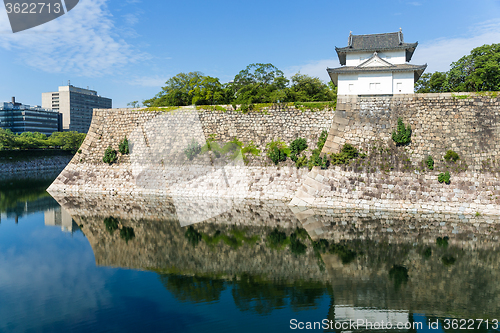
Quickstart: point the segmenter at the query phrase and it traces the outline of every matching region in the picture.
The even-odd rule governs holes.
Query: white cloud
[[[116,34],[116,30],[110,14],[107,9],[106,0],[81,0],[73,10],[59,18],[37,27],[18,33],[7,33],[10,29],[8,18],[5,11],[0,11],[0,31],[5,32],[0,34],[0,47],[13,52],[27,65],[40,70],[52,73],[71,73],[82,76],[93,77],[110,73],[115,69],[148,56],[136,50]]]
[[[123,15],[123,17],[128,25],[131,26],[137,24],[139,22],[139,18],[134,14],[131,13]]]
[[[420,2],[415,2],[417,1],[413,2],[408,2],[409,5],[417,6],[421,6],[423,4]]]
[[[429,73],[436,71],[449,71],[451,63],[458,60],[462,57],[469,54],[472,49],[481,46],[485,44],[500,43],[500,20],[495,20],[482,23],[469,29],[469,36],[450,38],[441,38],[419,44],[416,50],[411,62],[415,64],[422,64],[427,63],[428,65],[426,72]]]
[[[341,67],[337,58],[333,58],[331,59],[327,59],[315,61],[312,61],[303,65],[293,66],[287,68],[283,71],[285,75],[289,78],[298,72],[309,75],[313,77],[317,77],[326,82],[328,82],[330,79],[327,73],[327,68]]]

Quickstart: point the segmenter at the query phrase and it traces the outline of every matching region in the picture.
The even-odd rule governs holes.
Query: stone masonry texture
[[[498,97],[468,93],[452,93],[368,97],[356,97],[338,96],[337,110],[303,111],[293,108],[267,108],[247,113],[237,112],[226,106],[227,111],[206,110],[154,111],[126,109],[95,110],[91,127],[81,149],[51,187],[50,191],[111,193],[136,193],[218,197],[222,196],[258,199],[292,200],[290,204],[299,206],[359,208],[365,209],[446,213],[460,213],[468,217],[478,214],[495,216],[500,214],[500,103]],[[396,128],[398,117],[412,127],[412,142],[404,147],[390,148],[407,158],[411,168],[369,171],[337,166],[322,170],[318,167],[298,169],[289,161],[276,166],[266,157],[266,143],[279,139],[288,144],[297,137],[306,138],[311,151],[323,129],[330,133],[321,154],[337,153],[346,142],[368,153],[377,147],[394,146],[390,134]],[[261,151],[259,157],[250,156],[248,164],[237,163],[215,166],[211,154],[188,161],[182,153],[194,137],[200,145],[213,134],[219,142],[228,142],[236,137],[246,145],[252,141]],[[437,177],[445,165],[443,156],[450,148],[459,154],[458,169],[451,170],[451,184],[438,183]],[[102,158],[108,145],[117,150],[119,142],[127,136],[131,143],[131,155],[118,155],[118,161],[110,165],[103,163]],[[435,170],[417,170],[428,154],[437,162]]]

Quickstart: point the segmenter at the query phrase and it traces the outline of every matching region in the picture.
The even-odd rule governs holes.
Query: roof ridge
[[[356,36],[367,36],[382,35],[393,34],[397,34],[400,32],[389,32],[387,33],[368,34],[354,35],[352,35],[353,37]]]

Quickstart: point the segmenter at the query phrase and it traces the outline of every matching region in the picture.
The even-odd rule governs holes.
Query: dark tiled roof
[[[367,67],[350,66],[346,66],[337,68],[327,68],[327,72],[328,72],[331,78],[333,83],[338,84],[338,75],[341,74],[362,73],[373,72],[384,72],[391,71],[389,72],[413,71],[415,76],[415,82],[417,81],[425,70],[427,65],[396,64],[398,65],[387,66]]]
[[[410,61],[413,53],[418,44],[419,43],[404,43],[403,34],[400,30],[399,32],[379,34],[361,35],[349,35],[348,46],[341,48],[335,47],[341,64],[345,66],[346,60],[346,53],[353,52],[362,52],[367,51],[367,52],[395,50],[406,50],[406,61]]]

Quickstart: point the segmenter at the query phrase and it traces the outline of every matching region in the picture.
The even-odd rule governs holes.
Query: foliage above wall
[[[297,73],[289,80],[285,77],[283,72],[271,64],[256,63],[249,65],[235,76],[233,81],[222,84],[218,78],[207,76],[200,72],[180,73],[166,81],[165,85],[159,93],[154,97],[143,101],[143,105],[149,107],[198,105],[239,104],[249,112],[249,105],[260,103],[307,102],[336,101],[336,87],[331,84],[325,84],[319,78]],[[136,106],[136,101],[128,104]]]
[[[449,72],[436,72],[423,74],[415,84],[415,92],[420,93],[461,92],[500,91],[500,44],[493,44],[489,45],[485,44],[472,50],[469,55],[464,56],[457,61],[452,63]]]

